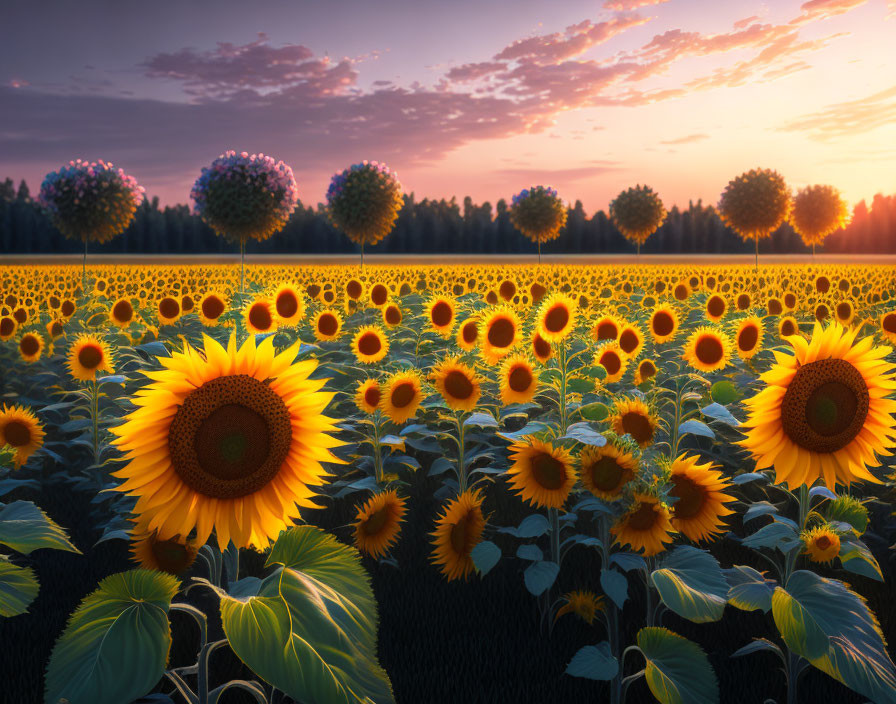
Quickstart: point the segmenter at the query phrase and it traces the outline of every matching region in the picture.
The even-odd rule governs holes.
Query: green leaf
[[[680,616],[697,623],[717,621],[722,617],[727,599],[729,586],[716,559],[707,552],[691,546],[677,546],[663,561],[662,568],[654,571],[651,576],[652,581],[665,605]]]
[[[731,381],[725,380],[720,380],[713,384],[710,390],[710,394],[713,401],[722,405],[726,405],[735,401],[738,397],[738,392],[736,387]]]
[[[575,378],[568,379],[567,384],[567,390],[573,393],[585,394],[595,390],[595,383],[594,379],[577,377]]]
[[[609,414],[609,409],[604,403],[596,402],[581,406],[578,410],[579,414],[584,418],[591,421],[603,421]]]
[[[334,537],[313,526],[301,526],[281,533],[268,558],[266,566],[282,565],[259,583],[255,594],[250,591],[240,598],[221,593],[221,611],[223,627],[232,649],[258,676],[298,701],[308,704],[394,703],[390,681],[376,660],[377,612],[368,574],[362,567],[358,551],[337,541]]]
[[[584,646],[575,654],[566,669],[565,673],[572,676],[605,681],[612,680],[617,674],[619,670],[618,660],[611,654],[609,643],[605,641],[595,646]]]
[[[536,597],[551,587],[555,581],[559,572],[559,567],[557,563],[548,561],[535,561],[524,572],[524,582],[528,591]]]
[[[475,546],[471,552],[471,557],[478,572],[483,576],[489,572],[497,563],[501,556],[501,550],[493,541],[482,541]]]
[[[616,570],[607,568],[601,570],[600,577],[600,584],[605,594],[609,596],[616,606],[621,610],[628,597],[628,582],[625,576]]]
[[[810,661],[812,665],[878,704],[893,704],[896,700],[896,668],[889,656],[877,618],[868,608],[864,599],[839,581],[821,577],[810,571],[800,570],[792,574],[785,588],[778,587],[773,595],[772,613],[779,632],[790,649]]]
[[[851,572],[882,582],[884,581],[881,569],[876,559],[864,543],[850,534],[841,539],[841,547],[839,555],[843,568]]]
[[[694,419],[686,421],[679,426],[678,431],[681,436],[689,433],[714,439],[716,434],[704,423]]]
[[[72,615],[64,632],[55,645],[47,667],[45,701],[50,704],[66,699],[71,704],[118,704],[131,701],[149,692],[164,674],[171,642],[167,611],[180,584],[176,577],[156,571],[138,569],[112,575],[102,580],[97,590],[86,597]]]
[[[868,525],[868,509],[859,501],[852,497],[847,495],[843,495],[838,497],[827,504],[825,508],[826,516],[829,522],[842,522],[850,524],[860,535],[864,533]]]
[[[39,508],[33,502],[23,501],[16,501],[0,508],[0,542],[23,554],[29,554],[34,550],[42,548],[51,548],[80,553],[68,539],[65,531],[54,522]]]
[[[637,644],[646,659],[645,677],[650,690],[661,704],[713,704],[719,701],[718,682],[704,652],[693,642],[664,628],[648,627],[640,630],[637,635]]]
[[[766,579],[763,574],[748,566],[735,565],[734,567],[723,571],[729,584],[728,603],[736,608],[747,611],[760,609],[767,613],[772,608],[772,597],[776,583],[772,580]]]
[[[744,539],[742,544],[747,547],[756,548],[762,547],[777,548],[784,554],[799,545],[801,541],[793,527],[786,523],[776,521],[764,526],[754,533]]]
[[[0,617],[11,617],[27,612],[29,606],[36,597],[39,590],[39,584],[34,571],[30,568],[17,566],[0,557]]]

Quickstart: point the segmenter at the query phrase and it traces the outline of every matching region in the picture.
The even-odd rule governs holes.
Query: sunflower
[[[47,335],[53,340],[54,340],[65,334],[64,321],[56,319],[58,320],[53,320],[47,323],[46,327]]]
[[[692,291],[687,281],[681,281],[673,287],[673,297],[680,302],[687,300],[690,295],[691,295]]]
[[[520,334],[520,319],[514,310],[506,305],[493,308],[484,318],[482,326],[484,330],[481,346],[482,354],[490,364],[494,364],[500,359],[510,353],[519,340]]]
[[[532,332],[531,345],[532,352],[536,359],[543,364],[547,362],[553,355],[553,349],[550,344],[542,337],[537,329]]]
[[[603,344],[597,351],[594,356],[594,364],[602,366],[607,371],[607,376],[603,379],[603,383],[610,383],[618,381],[622,378],[626,370],[628,359],[627,355],[622,351],[617,342],[610,341]]]
[[[568,613],[574,613],[586,623],[592,625],[597,613],[604,611],[605,607],[605,602],[604,597],[598,596],[590,591],[576,590],[565,594],[561,597],[565,603],[557,612],[554,619],[555,621],[561,616]]]
[[[456,339],[456,343],[458,347],[465,351],[471,351],[475,346],[479,337],[479,329],[478,322],[474,319],[467,319],[458,329]]]
[[[689,337],[685,345],[682,358],[689,363],[691,367],[699,371],[708,372],[722,369],[729,363],[730,357],[731,343],[727,336],[711,328],[703,326],[694,331]]]
[[[26,362],[32,363],[40,358],[44,345],[44,341],[42,337],[35,333],[28,332],[22,335],[18,343],[18,348],[21,359]]]
[[[529,437],[510,446],[512,465],[507,471],[512,488],[526,501],[537,507],[561,508],[575,483],[576,477],[570,451],[560,446],[554,447],[548,442],[543,442],[533,437]]]
[[[579,457],[579,477],[584,488],[596,496],[608,501],[612,501],[620,497],[623,488],[636,474],[638,465],[637,461],[630,453],[626,453],[609,443],[601,447],[591,446],[584,447]]]
[[[722,492],[731,485],[713,463],[697,464],[699,457],[682,454],[671,463],[667,480],[673,485],[668,494],[677,499],[672,505],[672,526],[694,542],[711,539],[721,534],[724,524],[720,521],[721,517],[735,513],[723,505],[736,499]]]
[[[649,326],[653,339],[655,343],[663,343],[669,341],[675,336],[679,323],[678,317],[674,309],[664,304],[657,307],[651,315]]]
[[[643,347],[644,339],[642,332],[636,325],[630,324],[625,324],[621,329],[619,334],[618,341],[619,346],[626,355],[630,358],[636,358],[640,353]]]
[[[131,546],[132,560],[142,568],[161,571],[174,575],[180,575],[189,569],[195,561],[200,547],[195,540],[189,540],[177,535],[165,540],[159,539],[157,530],[149,532],[141,529],[140,524],[146,521],[138,521],[138,525],[133,529]]]
[[[281,283],[274,292],[272,297],[273,307],[280,324],[286,326],[294,326],[305,316],[305,306],[302,295],[298,287],[290,283]]]
[[[506,358],[502,364],[500,372],[500,396],[502,405],[506,406],[515,403],[526,403],[532,400],[538,388],[538,380],[532,364],[526,356],[519,354],[515,354]]]
[[[128,464],[113,475],[126,481],[115,489],[138,498],[134,510],[163,541],[196,530],[195,541],[202,546],[214,530],[221,550],[232,540],[238,548],[253,545],[262,549],[299,516],[297,505],[316,508],[311,487],[323,484],[327,473],[320,462],[344,463],[329,451],[343,443],[326,434],[337,429],[334,419],[321,415],[334,394],[320,391],[327,380],[308,378],[317,367],[315,359],[294,363],[299,343],[276,355],[271,336],[257,346],[253,335],[238,349],[232,335],[226,349],[206,334],[203,353],[186,344],[183,351],[158,359],[164,370],[144,372],[152,381],[131,401],[139,407],[126,417],[126,422],[112,430]]]
[[[455,410],[471,411],[479,400],[481,393],[480,380],[473,369],[469,366],[460,362],[460,357],[448,357],[433,368],[431,377],[436,388],[448,406]]]
[[[135,319],[135,313],[132,302],[127,298],[121,298],[116,300],[114,304],[110,307],[108,319],[110,323],[118,327],[124,328],[131,324]]]
[[[455,321],[455,309],[453,301],[449,297],[437,296],[430,299],[426,306],[426,315],[431,329],[438,333],[443,337],[449,337]]]
[[[68,357],[68,365],[73,378],[84,381],[95,381],[97,371],[114,372],[111,353],[107,344],[95,336],[87,334],[80,334],[72,344]]]
[[[627,512],[614,523],[611,529],[616,544],[629,546],[636,551],[642,550],[645,557],[656,555],[666,549],[665,543],[672,542],[675,530],[671,523],[671,514],[669,508],[657,498],[649,494],[635,492],[633,503]]]
[[[357,279],[353,278],[345,283],[345,294],[352,300],[359,300],[364,292],[364,285]]]
[[[354,525],[354,543],[358,549],[374,558],[385,555],[396,541],[400,530],[400,524],[406,512],[406,500],[398,496],[395,490],[376,493],[359,508]]]
[[[170,296],[165,296],[158,301],[157,306],[157,317],[160,325],[170,325],[176,322],[181,317],[181,305],[177,298]]]
[[[403,317],[402,311],[399,306],[393,303],[382,308],[382,317],[384,324],[388,327],[393,328],[401,324]]]
[[[395,424],[400,424],[414,416],[422,400],[422,389],[420,377],[413,371],[395,372],[387,381],[385,390],[380,401],[380,408]]]
[[[474,569],[474,565],[471,555],[473,548],[480,542],[486,522],[482,512],[482,498],[477,490],[468,490],[455,499],[448,502],[442,515],[438,517],[435,530],[430,534],[434,539],[433,543],[435,549],[432,558],[433,563],[439,566],[441,572],[449,581],[461,578],[465,580]]]
[[[386,356],[389,350],[389,343],[383,331],[377,325],[360,327],[354,337],[351,344],[352,349],[358,362],[365,364],[372,364],[381,360]]]
[[[576,323],[577,309],[574,300],[561,293],[555,293],[543,301],[537,313],[537,327],[541,338],[550,343],[562,342],[573,330]]]
[[[203,324],[210,327],[218,324],[219,319],[226,309],[226,298],[223,294],[216,292],[209,292],[203,296],[198,307],[199,318]]]
[[[845,300],[837,303],[834,309],[834,313],[837,320],[842,326],[849,326],[855,317],[855,309],[851,301]]]
[[[354,398],[356,405],[361,412],[368,414],[374,414],[378,407],[381,399],[382,393],[377,379],[367,379],[358,385]]]
[[[887,449],[896,445],[896,422],[891,414],[896,408],[896,400],[886,398],[896,387],[893,373],[894,365],[883,360],[891,351],[891,347],[873,347],[873,340],[869,335],[853,345],[859,329],[847,331],[835,323],[824,329],[816,323],[810,342],[799,336],[786,337],[795,354],[775,353],[776,364],[758,378],[768,385],[745,403],[750,415],[743,425],[748,429],[746,438],[738,443],[749,449],[756,462],[756,471],[774,466],[777,483],[787,483],[790,489],[803,485],[811,486],[820,477],[832,491],[838,481],[847,485],[856,479],[880,483],[867,469],[867,465],[878,466],[876,454],[889,455]]]
[[[757,316],[750,316],[741,320],[738,325],[735,335],[735,343],[738,356],[743,359],[750,359],[761,349],[763,336],[763,327],[762,322]]]
[[[10,316],[3,316],[0,320],[0,340],[5,341],[11,339],[17,331],[18,325],[14,318]]]
[[[880,321],[880,325],[883,336],[888,340],[896,345],[896,311],[892,311],[881,314]]]
[[[726,299],[720,294],[714,294],[707,299],[705,310],[707,318],[713,322],[719,322],[724,316],[727,310],[728,305]]]
[[[616,340],[618,338],[622,324],[614,315],[604,315],[597,320],[592,327],[591,333],[594,340],[598,342],[602,342],[608,340]]]
[[[43,445],[44,432],[41,424],[33,412],[23,406],[8,406],[4,404],[0,410],[0,446],[7,444],[15,450],[14,461],[15,467],[18,468],[27,461],[29,457]]]
[[[735,300],[737,310],[741,311],[748,310],[752,305],[752,298],[750,294],[746,292],[743,292],[738,295]]]
[[[614,402],[613,412],[607,419],[615,433],[620,436],[629,434],[642,448],[652,444],[657,426],[657,421],[646,404],[638,399],[619,398]]]
[[[817,563],[830,563],[839,555],[841,544],[839,535],[828,526],[818,526],[809,531],[803,531],[801,535],[804,546],[804,554],[808,554],[810,561]]]
[[[370,288],[369,293],[370,300],[373,305],[377,307],[381,307],[386,304],[389,300],[391,293],[388,287],[381,283],[376,283]]]
[[[798,335],[800,332],[797,320],[791,316],[786,316],[779,319],[778,330],[779,336],[783,339],[792,335]]]
[[[243,319],[248,331],[253,334],[261,334],[273,332],[277,329],[277,320],[271,300],[263,299],[257,299],[247,304],[243,311]]]
[[[657,373],[656,363],[649,359],[644,359],[639,364],[634,375],[634,384],[638,386],[655,377]]]
[[[315,338],[319,341],[329,341],[338,338],[340,334],[342,325],[342,319],[337,311],[330,309],[318,311],[312,323]]]

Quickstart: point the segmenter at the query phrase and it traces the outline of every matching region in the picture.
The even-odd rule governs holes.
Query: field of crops
[[[891,546],[896,540],[892,508],[896,438],[896,270],[885,266],[245,266],[119,266],[6,266],[0,271],[0,639],[6,645],[2,677],[14,702],[153,702],[641,702],[684,703],[788,701],[896,702],[896,670],[886,641],[896,636]]]

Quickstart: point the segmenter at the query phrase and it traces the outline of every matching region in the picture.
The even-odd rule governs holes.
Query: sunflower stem
[[[548,510],[550,525],[550,538],[551,560],[559,566],[560,562],[560,539],[559,510],[551,506]]]
[[[231,540],[222,556],[226,570],[228,587],[239,579],[239,563],[240,561],[239,550]]]
[[[91,383],[91,409],[92,431],[93,457],[93,462],[94,466],[99,465],[98,438],[98,399],[99,395],[98,390],[98,383],[95,378]]]
[[[377,409],[374,414],[374,451],[375,473],[375,480],[378,485],[383,481],[382,456],[381,452],[380,435],[381,426],[380,425],[380,411]]]
[[[561,374],[560,405],[560,437],[566,435],[568,423],[567,398],[567,375],[568,377],[567,353],[565,341],[559,342],[559,362]]]
[[[467,481],[464,452],[465,442],[464,418],[465,414],[462,410],[455,415],[458,432],[458,463],[457,468],[458,476],[459,494],[463,494],[466,489]]]

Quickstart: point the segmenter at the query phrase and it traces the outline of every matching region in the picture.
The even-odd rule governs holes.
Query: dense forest
[[[378,245],[367,248],[371,253],[534,253],[537,248],[511,225],[506,200],[476,204],[468,196],[459,204],[455,198],[417,201],[412,193],[404,195],[404,205],[392,233]],[[185,205],[160,207],[158,197],[143,201],[131,226],[119,238],[102,245],[91,245],[92,253],[226,253],[238,251],[237,247],[220,238]],[[663,226],[642,246],[643,253],[753,253],[754,246],[723,225],[714,207],[697,201],[683,210],[673,205]],[[23,179],[17,189],[12,178],[0,183],[0,253],[74,253],[82,251],[80,243],[65,239],[41,210]],[[869,208],[863,200],[855,206],[849,226],[829,236],[820,251],[831,253],[896,253],[896,196],[876,194]],[[322,203],[314,207],[300,203],[284,230],[266,241],[247,244],[248,253],[353,253],[359,249],[329,223]],[[634,253],[635,245],[627,241],[612,224],[603,209],[587,217],[579,200],[568,212],[567,224],[558,239],[543,246],[543,253]],[[810,251],[787,223],[768,239],[760,242],[760,253],[802,253]]]

